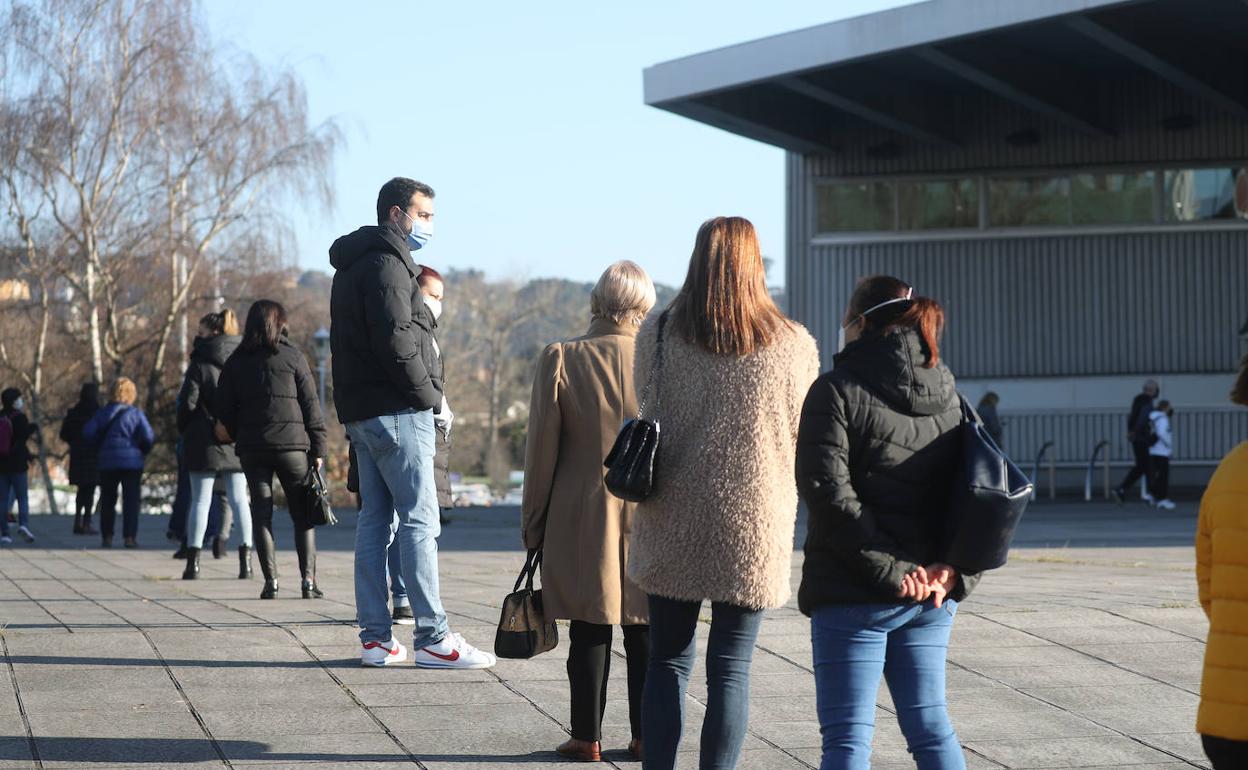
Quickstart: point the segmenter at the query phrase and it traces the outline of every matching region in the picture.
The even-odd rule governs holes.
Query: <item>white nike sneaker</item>
[[[483,669],[493,667],[497,662],[497,658],[492,654],[473,647],[459,633],[451,632],[437,643],[414,651],[413,658],[415,665],[421,668],[444,669]]]
[[[1156,507],[1163,509],[1170,510],[1176,508],[1176,504],[1172,501],[1168,499],[1163,499],[1156,502]]]
[[[403,662],[407,657],[407,649],[400,643],[392,637],[388,642],[368,642],[362,644],[361,664],[367,666],[382,667]]]
[[[31,530],[25,525],[20,525],[18,530],[27,543],[35,543],[35,536]]]

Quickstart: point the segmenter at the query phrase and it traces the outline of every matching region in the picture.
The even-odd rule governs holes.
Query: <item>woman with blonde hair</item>
[[[708,703],[701,736],[700,768],[732,768],[739,757],[747,726],[749,668],[764,609],[782,606],[790,596],[790,568],[797,503],[794,458],[801,403],[820,366],[815,342],[805,329],[782,314],[767,292],[763,262],[753,224],[740,217],[716,217],[699,228],[684,287],[665,312],[644,324],[637,338],[635,369],[636,387],[643,390],[655,361],[648,416],[661,422],[653,491],[635,513],[627,574],[649,595],[651,650],[643,703],[644,763],[647,770],[666,770],[674,766],[683,725],[685,693],[695,658],[695,632],[704,599],[712,602],[710,634],[706,652]]]
[[[111,548],[113,539],[118,489],[120,485],[123,509],[123,533],[125,548],[136,548],[141,496],[141,478],[146,456],[154,446],[154,433],[144,413],[134,405],[137,395],[136,385],[127,377],[120,377],[113,386],[111,402],[100,409],[83,429],[82,438],[98,447],[97,463],[101,489],[100,504],[102,547]]]
[[[586,336],[548,346],[542,354],[534,381],[528,429],[522,520],[525,547],[543,551],[542,584],[546,616],[571,620],[567,669],[571,693],[571,739],[556,749],[561,755],[582,760],[601,759],[601,726],[611,659],[612,626],[622,625],[628,675],[629,712],[632,738],[629,748],[638,759],[641,736],[641,699],[647,663],[648,634],[646,596],[624,575],[629,546],[628,533],[635,506],[611,495],[604,486],[602,463],[624,421],[637,412],[633,383],[634,341],[641,323],[656,302],[656,291],[646,272],[632,261],[619,261],[607,268],[591,292],[591,322]]]

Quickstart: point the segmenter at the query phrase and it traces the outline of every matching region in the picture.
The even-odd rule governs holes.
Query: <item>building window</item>
[[[895,229],[895,199],[893,183],[871,181],[867,182],[824,184],[818,186],[817,205],[817,224],[820,232],[853,232],[886,231]]]
[[[979,224],[979,185],[975,179],[951,179],[907,182],[898,183],[898,193],[900,226],[902,230],[977,228]]]
[[[1150,224],[1155,222],[1155,174],[1150,171],[1136,173],[1094,173],[1073,175],[1071,182],[1071,201],[1072,223],[1078,225],[1122,224]]]
[[[1070,178],[1066,177],[1033,177],[1018,179],[991,178],[988,182],[988,196],[989,224],[995,227],[1023,227],[1071,224]]]
[[[1164,177],[1163,217],[1166,222],[1191,222],[1226,219],[1248,219],[1248,168],[1221,168],[1217,169],[1191,169],[1166,171]]]

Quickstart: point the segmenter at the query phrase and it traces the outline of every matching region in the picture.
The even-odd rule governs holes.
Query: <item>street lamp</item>
[[[318,362],[319,394],[321,405],[324,410],[326,399],[327,363],[330,353],[330,331],[322,326],[314,334],[314,344]]]

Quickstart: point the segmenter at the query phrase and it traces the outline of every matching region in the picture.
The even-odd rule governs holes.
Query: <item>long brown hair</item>
[[[671,305],[671,323],[686,340],[716,354],[743,356],[770,345],[789,322],[776,305],[767,290],[764,266],[755,229],[751,222],[741,217],[716,217],[704,222],[698,231],[685,283]]]
[[[253,303],[249,310],[244,330],[243,339],[240,348],[247,351],[265,349],[273,353],[277,353],[279,343],[287,328],[287,316],[284,307],[276,301],[261,299]]]
[[[912,287],[899,279],[890,276],[876,275],[860,280],[851,298],[847,320],[850,324],[862,318],[864,335],[875,333],[882,334],[894,328],[911,328],[918,332],[927,354],[926,368],[935,368],[940,362],[939,342],[944,330],[945,318],[943,307],[933,298],[913,295]],[[884,306],[866,316],[861,314],[889,300],[904,298],[911,295],[910,301]]]

